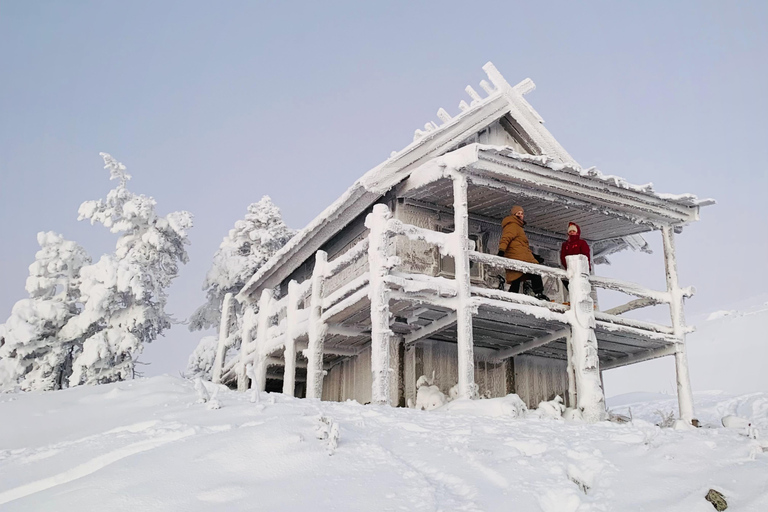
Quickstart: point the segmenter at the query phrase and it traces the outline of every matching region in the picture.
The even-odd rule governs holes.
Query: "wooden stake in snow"
[[[214,362],[212,372],[212,382],[217,384],[221,382],[221,376],[227,350],[229,346],[229,339],[231,322],[233,310],[233,293],[227,293],[224,298],[222,304],[221,318],[219,332],[219,337],[217,345],[217,351]]]
[[[675,362],[678,398],[680,419],[691,425],[694,416],[693,399],[687,360],[685,341],[685,331],[684,308],[683,304],[684,292],[679,288],[674,242],[674,234],[672,228],[667,226],[662,228],[662,233],[667,285],[667,290],[670,296],[670,312],[674,336],[679,338],[675,352]]]
[[[584,419],[589,422],[596,422],[607,418],[605,401],[600,378],[597,341],[594,329],[595,325],[594,304],[590,295],[591,287],[589,280],[589,264],[585,255],[572,255],[566,257],[567,269],[571,306],[568,316],[571,327],[571,334],[570,338],[573,370],[575,378],[576,390],[576,404]]]
[[[286,339],[284,353],[284,367],[283,394],[294,396],[295,388],[296,356],[296,351],[297,327],[298,321],[297,314],[299,294],[298,284],[295,280],[291,280],[288,285],[286,316]]]
[[[251,387],[260,391],[264,391],[266,386],[267,356],[263,351],[267,344],[268,338],[269,321],[271,308],[274,301],[274,291],[271,289],[263,289],[260,297],[255,348],[254,353],[254,379],[251,383]]]
[[[388,247],[389,235],[387,229],[387,224],[392,215],[389,209],[385,204],[377,204],[366,218],[365,224],[369,231],[369,244],[368,253],[370,282],[371,322],[371,360],[372,382],[372,403],[390,404],[390,343],[392,332],[389,327],[390,317],[389,305],[390,291],[385,279],[389,272],[389,256]]]
[[[323,348],[327,326],[322,320],[322,309],[323,291],[327,262],[327,252],[318,249],[315,256],[315,263],[311,280],[310,312],[308,328],[309,343],[305,353],[308,359],[307,370],[307,387],[306,394],[307,398],[321,399],[323,383]]]
[[[470,242],[469,235],[467,192],[467,178],[462,174],[454,172],[450,174],[453,181],[454,205],[454,221],[455,229],[452,242],[452,251],[455,263],[455,275],[457,294],[457,338],[458,360],[458,386],[459,398],[477,398],[477,388],[474,381],[474,357],[472,315],[470,271],[468,251]]]

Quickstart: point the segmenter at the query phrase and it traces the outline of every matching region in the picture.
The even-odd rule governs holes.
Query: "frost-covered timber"
[[[471,103],[461,102],[459,115],[452,117],[443,109],[437,111],[441,124],[431,122],[415,133],[414,142],[366,174],[255,272],[235,298],[242,304],[255,304],[264,290],[276,290],[268,327],[236,363],[222,363],[223,381],[232,383],[233,370],[262,361],[286,368],[267,371],[268,379],[282,380],[283,392],[301,394],[296,371],[306,356],[306,397],[394,404],[416,403],[416,382],[427,375],[442,394],[465,397],[500,396],[516,391],[531,407],[560,395],[589,422],[605,418],[600,368],[613,368],[654,357],[677,354],[682,418],[689,422],[694,417],[686,411],[684,337],[689,328],[682,323],[682,299],[693,295],[693,288],[680,288],[675,279],[663,290],[594,275],[584,261],[573,261],[567,269],[560,267],[559,250],[569,221],[578,223],[592,250],[592,263],[603,265],[611,254],[626,249],[650,252],[642,235],[655,230],[678,231],[698,219],[700,208],[714,202],[689,195],[658,194],[651,185],[635,185],[592,168],[581,168],[544,127],[541,118],[523,96],[534,88],[530,79],[512,87],[490,63],[484,67],[490,82],[482,83],[486,98],[468,87]],[[543,263],[529,263],[496,256],[502,220],[516,203],[526,210],[528,243]],[[541,276],[552,303],[498,288],[506,269]],[[671,307],[672,326],[626,318],[623,313],[652,305]],[[601,312],[595,289],[607,289],[627,295],[623,305]],[[571,280],[570,296],[561,281]]]
[[[230,345],[230,335],[233,311],[233,297],[232,293],[226,293],[222,303],[221,319],[219,329],[219,333],[216,356],[214,361],[212,377],[212,382],[218,384],[221,380],[221,372],[225,359],[227,351]]]
[[[567,341],[571,348],[570,370],[574,374],[576,405],[585,420],[594,422],[606,418],[605,401],[600,379],[597,340],[594,331],[596,325],[593,300],[590,296],[591,286],[588,278],[589,272],[589,263],[584,255],[566,256],[571,304],[571,308],[568,313],[570,324],[570,335]]]
[[[392,332],[390,328],[389,289],[385,280],[391,266],[390,257],[388,253],[389,238],[387,231],[387,224],[391,214],[386,205],[376,205],[366,219],[366,227],[370,230],[369,239],[368,259],[370,268],[369,286],[370,290],[369,294],[371,314],[371,341],[372,403],[389,404],[390,400],[390,360],[389,355]]]
[[[673,331],[679,340],[675,347],[675,365],[677,377],[677,386],[680,418],[689,424],[694,417],[693,398],[685,346],[685,337],[686,329],[685,325],[683,300],[686,295],[679,287],[678,280],[673,230],[669,226],[662,228],[662,235],[666,274],[667,290],[670,296],[670,313]]]

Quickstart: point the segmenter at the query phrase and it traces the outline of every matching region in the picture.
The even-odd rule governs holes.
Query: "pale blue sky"
[[[7,318],[14,302],[24,296],[24,282],[36,249],[35,232],[52,229],[84,245],[94,257],[113,249],[115,238],[103,228],[76,222],[79,203],[104,196],[111,186],[98,153],[106,150],[129,167],[132,190],[156,197],[160,213],[186,208],[196,216],[189,262],[171,290],[171,310],[183,319],[205,300],[200,285],[219,242],[250,203],[269,193],[291,227],[302,227],[343,192],[360,175],[409,143],[414,129],[433,119],[439,106],[455,114],[465,86],[485,78],[480,67],[490,59],[512,84],[530,76],[538,86],[527,98],[543,116],[550,131],[579,162],[638,183],[653,182],[659,191],[717,198],[719,205],[704,209],[701,222],[687,229],[678,239],[682,283],[695,285],[700,293],[687,304],[691,313],[714,310],[767,289],[768,103],[768,3],[764,2],[420,2],[297,2],[105,1],[35,2],[0,0],[0,317]],[[145,354],[150,374],[181,369],[199,336],[178,325]],[[597,272],[663,286],[660,251],[653,256],[624,254]]]

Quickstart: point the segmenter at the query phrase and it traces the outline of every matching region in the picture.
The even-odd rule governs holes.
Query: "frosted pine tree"
[[[198,377],[207,380],[211,380],[213,364],[215,359],[218,340],[216,336],[204,336],[201,340],[191,355],[189,356],[187,368],[184,374],[187,378],[193,379]]]
[[[206,276],[203,286],[207,296],[207,302],[196,310],[190,319],[189,329],[192,331],[218,327],[221,316],[221,306],[226,293],[238,293],[250,277],[274,254],[288,242],[295,232],[284,223],[279,209],[274,204],[269,196],[264,196],[261,200],[248,206],[248,210],[245,218],[236,222],[234,227],[223,240],[214,256],[212,265]]]
[[[72,370],[72,361],[81,351],[81,339],[62,340],[59,332],[67,322],[78,313],[79,281],[81,268],[91,262],[84,249],[74,242],[65,240],[62,236],[53,232],[41,232],[36,236],[41,249],[37,252],[35,262],[30,266],[26,286],[29,298],[18,301],[13,307],[11,316],[0,331],[0,390],[19,388],[26,391],[60,389],[67,386],[67,380]]]
[[[185,211],[171,213],[163,217],[156,214],[154,198],[135,194],[127,189],[126,184],[130,178],[123,165],[107,154],[101,153],[111,178],[119,181],[119,185],[108,193],[106,200],[86,201],[79,208],[79,220],[89,219],[92,224],[100,223],[119,235],[114,255],[105,255],[96,263],[82,269],[80,290],[83,309],[80,314],[69,321],[61,333],[67,339],[84,338],[82,351],[74,362],[70,385],[95,384],[133,378],[136,359],[143,349],[143,344],[151,342],[171,326],[172,320],[165,310],[168,288],[179,271],[179,264],[189,261],[185,247],[189,243],[187,233],[192,226],[192,215]]]

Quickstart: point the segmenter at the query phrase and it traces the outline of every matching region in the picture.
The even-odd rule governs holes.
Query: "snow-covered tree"
[[[245,218],[236,222],[234,227],[223,240],[214,256],[212,265],[206,276],[203,286],[208,300],[192,314],[189,325],[190,331],[201,330],[218,326],[221,316],[221,306],[226,293],[238,293],[250,277],[274,254],[288,242],[295,232],[286,226],[278,209],[269,196],[264,196],[261,200],[248,206],[248,210]]]
[[[41,249],[37,252],[35,262],[30,266],[26,286],[29,298],[18,301],[14,306],[10,317],[0,331],[0,390],[19,388],[26,391],[35,390],[52,390],[66,387],[73,360],[80,352],[81,339],[75,338],[63,340],[59,332],[65,324],[78,313],[80,270],[91,261],[84,249],[74,242],[65,240],[61,235],[51,232],[41,232],[36,236]]]
[[[187,368],[184,374],[188,379],[201,378],[207,380],[211,380],[213,364],[215,359],[217,348],[217,344],[218,340],[216,336],[204,336],[201,340],[191,355],[189,356]]]
[[[82,351],[74,362],[70,385],[104,383],[133,377],[135,361],[143,348],[143,344],[151,342],[171,326],[172,320],[165,310],[168,288],[179,271],[179,263],[186,263],[188,258],[185,246],[189,243],[187,233],[192,226],[192,215],[185,211],[171,213],[163,217],[156,214],[154,198],[132,193],[125,186],[130,178],[123,165],[106,153],[101,154],[112,179],[120,180],[118,186],[108,193],[106,200],[86,201],[79,208],[79,220],[90,220],[91,224],[100,223],[119,235],[114,255],[103,255],[97,263],[84,267],[80,272],[82,312],[68,322],[62,330],[63,339],[84,338]]]

